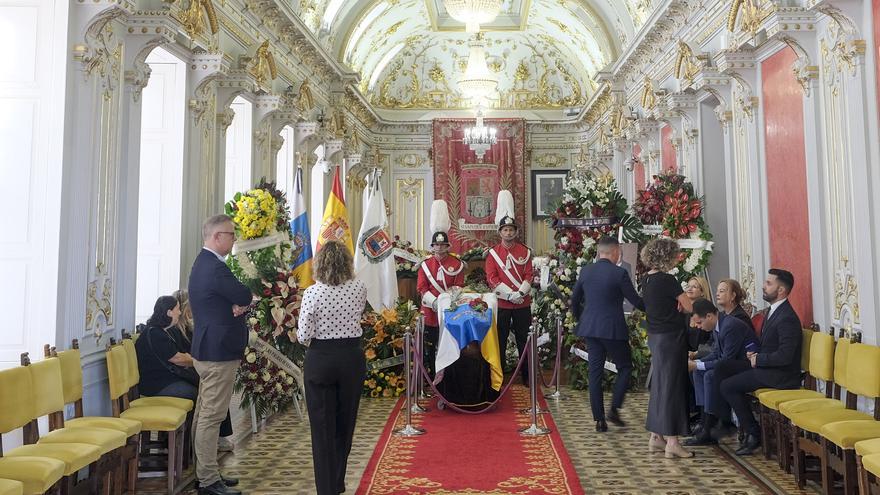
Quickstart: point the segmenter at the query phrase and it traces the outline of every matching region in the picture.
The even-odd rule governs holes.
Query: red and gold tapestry
[[[516,219],[521,228],[520,237],[525,238],[525,214],[526,192],[524,164],[525,148],[525,122],[521,119],[485,119],[484,124],[497,129],[497,143],[486,152],[482,162],[478,161],[475,152],[462,142],[463,132],[466,127],[474,125],[474,119],[434,119],[433,127],[434,198],[447,201],[452,227],[450,231],[452,252],[462,253],[474,247],[489,245],[497,240],[497,230],[494,223],[497,194],[500,189],[509,189],[514,196]]]

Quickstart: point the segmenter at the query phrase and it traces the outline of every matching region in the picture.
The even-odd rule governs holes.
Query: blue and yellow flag
[[[352,255],[354,254],[352,238],[344,197],[344,193],[341,185],[339,167],[336,167],[333,180],[332,189],[327,201],[321,225],[317,234],[316,252],[320,250],[323,244],[329,241],[334,240],[339,241],[346,245]]]
[[[294,195],[290,226],[291,231],[292,263],[291,268],[298,282],[299,288],[304,288],[314,284],[312,272],[312,253],[309,226],[309,222],[302,190],[302,169],[297,167],[294,189]]]

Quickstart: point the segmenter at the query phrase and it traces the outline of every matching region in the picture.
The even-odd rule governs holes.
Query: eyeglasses
[[[233,236],[233,237],[235,236],[235,232],[219,231],[218,234],[228,234]]]

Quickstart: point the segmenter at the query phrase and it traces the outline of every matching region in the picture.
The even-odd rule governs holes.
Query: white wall
[[[233,121],[226,133],[226,149],[224,202],[229,201],[238,192],[248,190],[253,186],[251,181],[252,157],[252,117],[253,107],[252,103],[238,95],[233,101],[230,107],[235,114]]]
[[[291,126],[284,126],[279,134],[285,140],[277,154],[276,167],[276,180],[278,189],[286,194],[288,202],[292,204],[296,174],[294,130]]]
[[[149,81],[142,94],[143,100],[140,157],[136,305],[135,323],[143,323],[149,317],[157,297],[170,294],[179,287],[180,271],[184,119],[186,78],[186,64],[162,48],[157,48],[145,59],[151,69]]]
[[[0,297],[4,308],[3,324],[0,328],[0,368],[18,365],[20,352],[29,351],[32,357],[41,358],[44,343],[56,344],[56,326],[63,134],[65,64],[68,3],[49,0],[0,0],[0,44],[4,49],[4,58],[0,68],[0,195],[3,199],[3,234],[0,238]]]
[[[725,167],[724,140],[721,127],[714,112],[714,107],[719,104],[715,97],[700,103],[700,143],[702,147],[702,161],[700,174],[703,178],[703,193],[705,197],[705,217],[714,241],[712,258],[708,269],[713,297],[718,281],[724,278],[736,278],[736,272],[732,270],[729,251],[729,237],[727,229],[732,227],[731,218],[731,210],[733,202],[727,199],[727,185]]]

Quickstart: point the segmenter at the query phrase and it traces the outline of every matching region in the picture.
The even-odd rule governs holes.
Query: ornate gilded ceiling
[[[456,83],[466,67],[469,37],[461,25],[449,17],[441,0],[294,0],[293,6],[304,23],[337,58],[360,75],[359,89],[375,107],[381,109],[458,109],[472,106],[462,95]],[[651,0],[505,0],[501,13],[493,23],[484,26],[487,58],[490,68],[499,78],[498,92],[489,103],[495,109],[549,109],[584,105],[595,89],[595,74],[616,58],[651,13]]]

